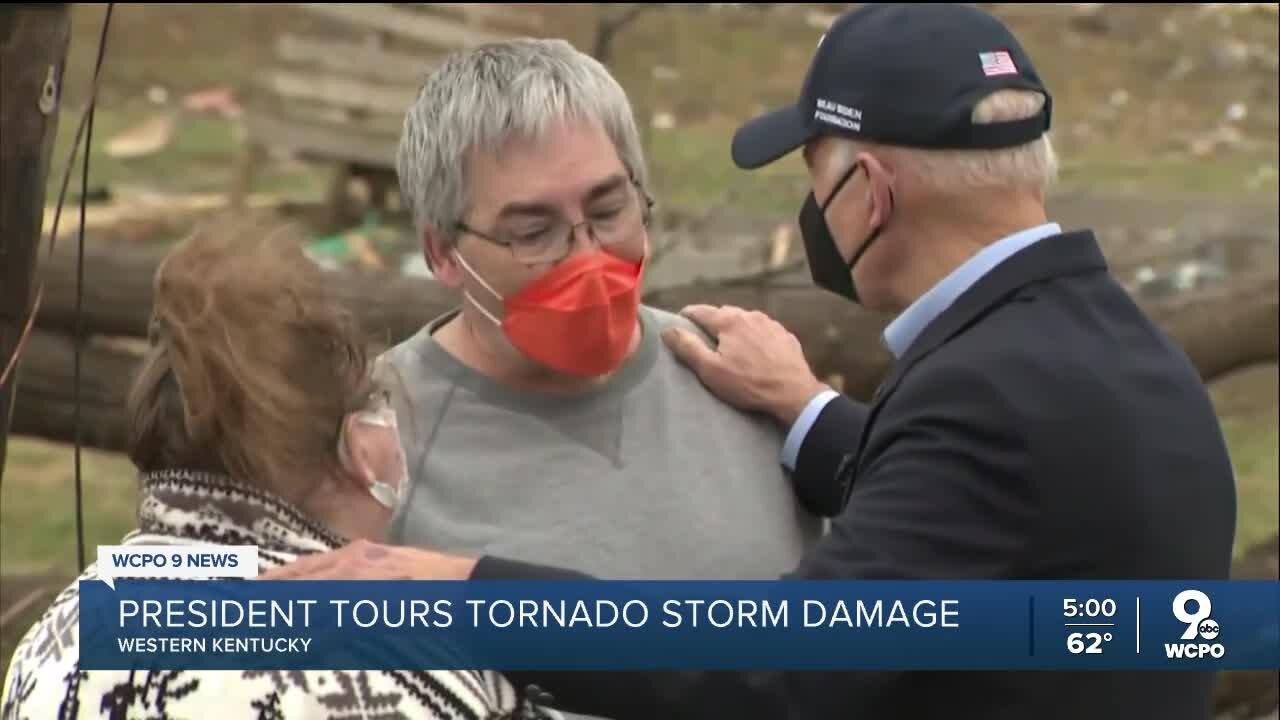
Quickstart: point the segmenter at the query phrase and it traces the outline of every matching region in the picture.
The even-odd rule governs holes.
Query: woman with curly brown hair
[[[138,528],[123,539],[125,545],[214,544],[257,546],[261,571],[359,539],[380,539],[393,518],[408,482],[395,414],[377,381],[362,333],[327,288],[328,280],[287,231],[231,219],[209,224],[178,244],[156,270],[150,347],[128,399],[129,455],[141,475]],[[459,720],[511,718],[521,712],[520,699],[499,674],[486,672],[234,672],[81,671],[78,667],[78,581],[64,590],[25,637],[12,658],[0,711],[2,718],[148,717],[311,718],[421,718]],[[79,580],[99,578],[92,564]]]

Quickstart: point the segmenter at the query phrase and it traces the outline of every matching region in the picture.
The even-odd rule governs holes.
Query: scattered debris
[[[400,271],[402,275],[413,277],[430,278],[434,276],[427,264],[422,253],[409,253],[404,256],[400,265]]]
[[[838,17],[838,15],[811,9],[805,16],[805,20],[809,27],[818,30],[824,31],[828,30]]]
[[[1280,10],[1280,6],[1276,3],[1261,3],[1243,2],[1241,3],[1201,3],[1199,8],[1202,15],[1213,14],[1243,14],[1257,12],[1264,14],[1277,15]]]
[[[1210,47],[1209,54],[1211,60],[1219,70],[1239,70],[1246,66],[1249,62],[1252,54],[1248,45],[1242,41],[1234,38],[1226,38]]]
[[[189,112],[201,113],[210,112],[219,114],[228,119],[235,119],[242,115],[243,109],[236,99],[234,89],[227,87],[216,87],[188,94],[183,99],[183,108]]]
[[[662,111],[654,114],[651,121],[651,125],[654,129],[663,130],[668,130],[673,129],[678,125],[674,114],[666,111]]]
[[[1181,55],[1170,69],[1166,76],[1166,81],[1178,81],[1190,75],[1196,68],[1196,64],[1191,58]]]
[[[1097,35],[1106,35],[1113,29],[1102,11],[1104,7],[1104,3],[1076,3],[1077,13],[1068,20],[1068,25],[1079,32]]]
[[[1134,273],[1132,289],[1143,296],[1154,298],[1201,290],[1224,282],[1229,276],[1225,268],[1216,263],[1199,260],[1187,260],[1164,272],[1159,271],[1151,265],[1144,265]]]
[[[306,247],[305,252],[312,260],[326,270],[349,269],[353,268],[368,271],[384,271],[394,267],[404,269],[407,255],[421,255],[416,248],[410,248],[402,229],[382,224],[379,214],[371,211],[358,227],[313,239]]]
[[[1191,139],[1189,143],[1189,151],[1193,157],[1202,158],[1207,157],[1223,149],[1250,149],[1254,144],[1247,140],[1240,130],[1232,126],[1222,125],[1209,132]]]
[[[790,255],[793,239],[792,226],[788,224],[779,224],[773,232],[770,243],[770,253],[767,262],[767,269],[774,270],[783,267]]]
[[[681,73],[676,69],[668,66],[656,65],[652,69],[652,75],[655,80],[662,81],[677,81],[681,79]]]
[[[162,150],[170,144],[174,138],[177,118],[176,114],[169,112],[161,114],[153,115],[139,124],[120,133],[109,139],[105,146],[104,151],[108,157],[119,159],[131,159],[151,155]]]

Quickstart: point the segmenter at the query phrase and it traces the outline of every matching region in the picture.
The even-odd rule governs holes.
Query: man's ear
[[[462,286],[462,272],[452,253],[452,247],[441,233],[429,228],[423,234],[423,249],[425,258],[435,277],[441,284],[451,289],[456,289]]]
[[[871,188],[871,196],[873,204],[869,221],[872,227],[878,227],[886,223],[893,212],[893,202],[892,187],[894,180],[894,174],[891,168],[887,166],[877,157],[867,152],[861,152],[858,157],[862,165]]]

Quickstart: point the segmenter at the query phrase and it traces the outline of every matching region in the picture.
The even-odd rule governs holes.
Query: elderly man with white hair
[[[813,183],[799,216],[813,279],[827,291],[895,316],[883,338],[897,360],[869,404],[818,386],[793,336],[762,314],[732,308],[695,307],[686,312],[717,338],[716,347],[678,329],[667,342],[713,392],[737,407],[771,414],[789,429],[782,457],[804,506],[833,517],[831,529],[785,577],[800,579],[995,579],[1000,580],[1227,579],[1237,510],[1232,465],[1208,394],[1187,357],[1142,311],[1112,274],[1092,231],[1063,229],[1048,219],[1044,200],[1057,164],[1049,139],[1052,97],[1017,38],[995,17],[973,5],[865,4],[843,14],[820,41],[797,102],[745,124],[733,140],[732,155],[741,168],[757,168],[801,148]],[[1206,672],[797,672],[509,673],[517,684],[537,683],[567,708],[628,719],[828,720],[834,718],[1205,720],[1211,716],[1214,675]],[[358,548],[308,562],[290,573],[326,577],[381,577],[393,571],[420,578],[539,579],[584,577],[572,568],[492,554],[469,558],[420,549],[368,564]]]

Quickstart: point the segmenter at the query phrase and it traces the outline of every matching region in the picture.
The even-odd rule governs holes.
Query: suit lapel
[[[854,473],[861,467],[863,451],[880,408],[913,366],[994,309],[1004,304],[1012,295],[1029,285],[1057,277],[1107,269],[1106,261],[1093,233],[1085,230],[1048,237],[1014,254],[994,268],[959,297],[924,329],[901,358],[891,367],[888,375],[874,392],[867,420],[864,425],[857,455],[852,456]],[[853,473],[845,477],[845,502],[852,489]],[[841,473],[848,473],[848,462],[841,467]]]

